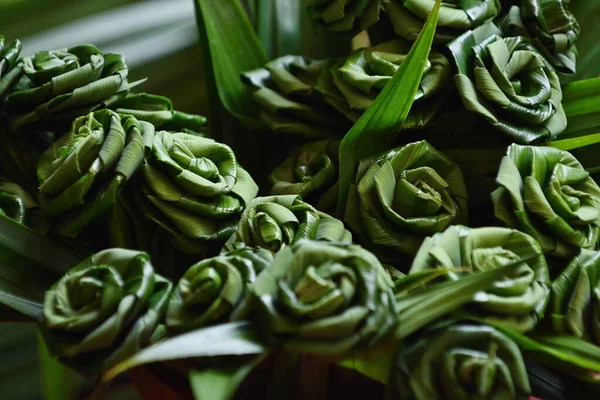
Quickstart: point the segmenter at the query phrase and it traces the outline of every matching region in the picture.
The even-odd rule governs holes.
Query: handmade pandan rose
[[[406,58],[412,46],[412,42],[399,38],[365,49],[358,50],[345,59],[343,63],[338,67],[331,68],[333,82],[344,98],[350,111],[344,114],[355,121],[373,102]],[[403,127],[410,128],[422,127],[434,116],[439,104],[429,101],[444,88],[446,84],[450,82],[450,65],[447,59],[439,52],[431,51],[418,89],[414,99],[414,103]]]
[[[303,200],[313,205],[319,210],[328,212],[334,208],[337,202],[339,189],[338,185],[339,173],[339,140],[324,140],[305,144],[295,151],[269,175],[269,179],[273,184],[270,194],[277,195],[297,194],[301,196]]]
[[[317,210],[309,204],[305,202],[297,195],[280,195],[276,196],[258,197],[251,202],[243,213],[236,231],[230,238],[225,246],[225,251],[240,243],[249,246],[263,247],[275,252],[302,239],[337,242],[352,242],[352,236],[341,221]]]
[[[142,252],[122,249],[108,249],[95,254],[86,259],[66,273],[45,295],[41,332],[51,353],[65,363],[84,371],[98,372],[135,353],[148,344],[157,327],[164,317],[172,285],[169,281],[156,274],[147,254]]]
[[[435,41],[441,43],[449,42],[466,31],[475,28],[498,15],[501,9],[499,0],[478,0],[470,1],[442,0],[435,35]],[[383,7],[390,20],[397,35],[411,41],[415,41],[422,29],[425,22],[432,11],[436,1],[432,0],[383,0]]]
[[[570,257],[578,248],[597,249],[600,232],[600,188],[575,157],[566,151],[551,147],[522,146],[514,144],[508,148],[507,155],[503,157],[496,180],[498,187],[492,194],[492,198],[496,216],[508,226],[522,231],[534,237],[542,246],[544,252],[561,257]]]
[[[350,185],[348,200],[344,220],[359,237],[367,248],[373,251],[386,262],[395,263],[405,256],[411,256],[415,254],[426,236],[442,231],[452,224],[463,224],[467,222],[467,194],[461,171],[452,161],[424,140],[395,148],[360,162],[354,183]]]
[[[273,258],[273,253],[263,248],[252,248],[244,246],[218,256],[200,261],[189,268],[178,283],[170,299],[165,319],[167,327],[171,332],[180,332],[187,331],[229,320],[233,321],[247,318],[252,309],[250,291],[258,273],[268,267]]]
[[[548,269],[544,255],[540,246],[533,238],[526,234],[512,229],[491,227],[473,229],[462,226],[452,226],[445,231],[426,239],[415,257],[409,274],[413,274],[437,268],[448,269],[461,269],[465,271],[448,273],[445,277],[451,280],[460,280],[463,275],[496,269],[509,264],[519,264],[514,272],[498,280],[488,289],[477,294],[466,309],[478,317],[520,332],[531,331],[542,318],[549,299],[550,281]]]
[[[562,92],[559,78],[554,69],[530,41],[525,37],[502,37],[502,32],[493,23],[489,22],[473,31],[468,31],[449,44],[449,49],[458,72],[454,78],[458,92],[466,109],[481,116],[497,130],[508,136],[511,141],[522,144],[536,144],[554,139],[565,130],[567,122],[562,103]]]
[[[375,344],[391,330],[395,323],[394,304],[391,279],[375,256],[357,245],[332,244],[302,240],[282,250],[256,280],[253,291],[256,295],[258,320],[267,336],[275,346],[281,346],[287,351],[334,357],[342,355],[357,346],[369,346]]]
[[[258,188],[251,176],[238,164],[234,153],[229,146],[201,136],[179,132],[160,131],[155,135],[151,153],[141,167],[138,182],[141,201],[145,216],[167,233],[175,246],[181,251],[191,255],[213,250],[215,254],[230,236],[234,233],[241,214],[251,200],[255,198]]]
[[[600,252],[582,249],[580,253],[572,259],[562,274],[555,279],[552,284],[552,295],[550,307],[550,317],[555,330],[560,333],[584,338],[600,345]]]
[[[244,73],[241,79],[253,88],[253,96],[256,102],[260,104],[262,110],[260,117],[273,132],[311,138],[331,138],[343,136],[349,127],[348,121],[326,102],[320,90],[316,88],[322,74],[326,73],[327,61],[312,60],[301,56],[288,55],[271,61],[262,68]]]
[[[367,29],[376,23],[379,19],[380,11],[382,0],[304,0],[304,3],[310,17],[329,30],[333,32],[345,32],[350,31],[354,32]]]
[[[511,399],[526,398],[531,389],[525,364],[519,346],[509,337],[492,327],[464,322],[446,324],[430,330],[419,337],[414,343],[402,345],[399,349],[390,387],[390,398],[426,400],[435,399],[456,400],[479,399]]]
[[[93,45],[82,45],[68,48],[48,51],[41,51],[22,60],[23,75],[13,91],[6,98],[5,107],[10,119],[11,127],[16,130],[39,121],[69,120],[106,106],[126,95],[131,85],[127,82],[128,68],[123,57],[117,54],[105,54]]]
[[[19,79],[22,73],[22,68],[15,68],[19,56],[22,48],[22,44],[18,39],[11,42],[7,42],[4,36],[0,34],[0,100],[4,98],[5,95]]]
[[[521,2],[519,6],[512,6],[500,24],[504,32],[511,36],[528,36],[536,47],[553,66],[560,72],[573,74],[576,70],[577,51],[575,44],[580,32],[580,27],[570,8],[570,0],[526,0]]]
[[[43,214],[54,221],[54,229],[63,236],[74,237],[85,227],[99,218],[114,205],[125,185],[141,164],[146,153],[150,150],[154,134],[154,128],[151,124],[138,120],[132,116],[122,116],[110,110],[102,110],[78,118],[73,122],[71,129],[49,147],[40,157],[37,170],[40,200]]]

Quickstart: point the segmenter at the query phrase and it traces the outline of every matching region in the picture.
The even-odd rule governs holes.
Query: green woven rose
[[[386,262],[396,263],[404,256],[413,256],[426,236],[442,231],[452,224],[465,224],[467,220],[467,194],[461,171],[452,161],[425,141],[421,141],[395,148],[382,154],[360,161],[355,182],[350,187],[344,220],[348,225],[361,239],[364,244]]]
[[[175,289],[169,301],[166,316],[166,324],[169,331],[180,332],[192,330],[227,320],[233,321],[247,318],[251,308],[250,287],[256,279],[256,275],[270,264],[273,259],[273,254],[266,249],[258,248],[241,247],[231,252],[220,255],[216,257],[203,260],[190,267],[180,280]]]
[[[124,185],[141,164],[146,152],[149,151],[154,133],[154,128],[151,124],[138,120],[131,116],[123,116],[108,110],[102,110],[77,118],[73,123],[71,129],[41,155],[37,170],[40,197],[44,215],[55,220],[55,230],[63,236],[74,237],[86,226],[101,216],[114,205]]]
[[[330,244],[303,240],[283,249],[257,279],[254,285],[254,292],[257,298],[257,310],[259,321],[268,338],[288,351],[306,353],[332,357],[340,356],[359,345],[370,346],[386,335],[395,324],[394,301],[391,280],[375,256],[357,245]]]
[[[348,108],[356,113],[344,113],[355,121],[373,102],[377,96],[389,81],[405,59],[414,43],[401,39],[395,39],[367,49],[358,50],[352,54],[337,68],[332,68],[333,81],[345,99]],[[431,51],[410,113],[403,128],[418,126],[417,115],[423,114],[431,118],[439,106],[426,101],[439,92],[450,80],[450,65],[447,59],[439,52]],[[428,118],[420,123],[425,124]]]
[[[114,105],[114,107],[118,113],[136,116],[138,120],[146,121],[154,125],[156,129],[162,129],[170,131],[179,131],[188,130],[197,132],[203,129],[206,124],[206,118],[200,115],[196,115],[174,110],[171,100],[166,97],[152,94],[143,93],[129,94],[126,98]]]
[[[228,250],[238,243],[250,246],[263,247],[275,252],[302,239],[319,241],[346,242],[350,243],[352,239],[350,232],[346,230],[342,222],[322,212],[318,211],[309,204],[302,201],[300,197],[295,195],[281,195],[277,196],[259,197],[251,202],[243,213],[235,234],[231,236],[224,249]]]
[[[508,148],[507,155],[502,159],[496,180],[498,187],[492,194],[496,216],[508,226],[518,229],[534,237],[542,246],[544,252],[561,257],[570,257],[577,248],[597,249],[600,232],[600,188],[583,168],[576,158],[569,153],[552,147],[544,147],[522,146],[514,144]]]
[[[531,392],[526,366],[518,345],[511,339],[497,330],[489,326],[466,323],[457,323],[449,326],[444,326],[431,330],[428,335],[409,345],[403,345],[399,350],[393,374],[393,383],[389,389],[392,395],[388,398],[426,400],[436,399],[443,400],[500,399],[506,400],[524,398]]]
[[[548,61],[558,70],[565,73],[575,73],[576,67],[577,51],[575,44],[580,32],[580,26],[570,10],[570,0],[523,0],[519,7],[515,6],[511,7],[506,17],[502,20],[501,25],[504,31],[511,36],[527,36]]]
[[[551,313],[551,320],[554,327],[559,333],[578,337],[582,337],[600,344],[600,252],[582,249],[578,255],[574,257],[560,276],[552,282]]]
[[[0,215],[7,217],[25,226],[28,218],[29,211],[39,207],[38,202],[20,186],[18,184],[6,181],[0,176]]]
[[[331,31],[336,32],[343,32],[350,31],[354,32],[367,29],[376,23],[379,19],[380,11],[382,0],[304,0],[305,6],[310,17]]]
[[[270,174],[269,179],[274,185],[271,189],[271,194],[276,195],[296,194],[301,196],[303,200],[314,205],[317,209],[328,212],[334,208],[337,202],[338,193],[339,165],[339,149],[340,141],[324,140],[322,141],[308,143],[299,148]]]
[[[465,1],[451,0],[442,0],[434,40],[439,43],[447,43],[468,30],[473,29],[481,25],[486,21],[497,16],[501,9],[499,0],[469,0]],[[422,30],[424,23],[434,8],[435,0],[383,0],[383,6],[393,26],[394,32],[399,36],[414,42]]]
[[[51,353],[62,361],[81,370],[97,372],[135,353],[148,344],[158,325],[164,316],[172,285],[169,281],[156,274],[146,253],[122,249],[108,249],[95,254],[86,259],[65,274],[45,295],[41,331]]]
[[[230,147],[211,139],[190,134],[161,131],[156,133],[151,154],[141,167],[138,193],[141,194],[145,215],[168,233],[176,247],[181,251],[188,254],[199,254],[211,249],[217,251],[234,232],[242,212],[246,206],[257,194],[258,188],[249,174],[238,165],[236,158]]]
[[[327,61],[317,61],[308,59],[304,57],[287,55],[274,60],[266,64],[264,68],[244,73],[241,78],[254,89],[253,98],[263,107],[260,117],[269,127],[273,132],[312,138],[328,138],[342,136],[349,127],[347,121],[326,103],[320,91],[316,90],[316,86],[327,65]]]
[[[466,109],[481,116],[497,130],[507,135],[511,141],[523,144],[532,144],[555,139],[566,127],[566,118],[562,105],[562,92],[558,76],[552,67],[526,37],[512,37],[502,38],[500,30],[490,22],[472,31],[468,31],[450,44],[449,48],[458,71],[454,78],[459,93]]]
[[[4,36],[0,34],[0,100],[4,98],[4,96],[18,80],[22,73],[22,68],[14,68],[20,54],[22,47],[20,40],[15,40],[9,43],[7,43]]]
[[[512,229],[491,227],[473,229],[462,226],[452,226],[445,231],[426,239],[416,255],[410,271],[411,274],[435,268],[466,268],[465,273],[450,273],[445,275],[448,279],[459,280],[463,274],[494,269],[512,263],[521,262],[515,273],[498,281],[489,289],[476,295],[468,309],[476,315],[491,322],[499,324],[520,332],[527,332],[532,330],[542,317],[549,298],[550,282],[547,264],[539,244],[530,236]]]
[[[93,45],[82,45],[69,48],[49,51],[41,51],[30,57],[25,57],[22,62],[24,74],[15,89],[6,99],[5,107],[9,114],[12,128],[17,129],[39,121],[58,120],[69,120],[105,106],[126,94],[130,86],[127,80],[128,69],[122,56],[115,54],[104,54]]]

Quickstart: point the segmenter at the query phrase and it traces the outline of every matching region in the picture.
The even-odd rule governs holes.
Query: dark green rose
[[[259,188],[248,173],[238,165],[235,155],[229,146],[211,139],[191,134],[161,131],[156,133],[150,157],[141,165],[138,183],[140,187],[137,192],[142,199],[141,205],[147,218],[167,232],[175,246],[181,251],[188,254],[196,254],[211,250],[218,251],[235,230],[241,214],[251,200],[255,198]]]
[[[499,331],[489,326],[466,323],[457,323],[433,329],[409,345],[401,345],[393,372],[392,384],[389,389],[391,399],[442,400],[502,399],[507,400],[525,398],[531,391],[526,367],[519,347],[513,340]]]
[[[357,346],[369,346],[374,344],[388,333],[395,324],[394,299],[391,289],[393,285],[387,273],[374,255],[356,245],[332,244],[303,240],[283,249],[257,279],[253,287],[257,302],[258,320],[266,334],[276,345],[281,345],[285,350],[333,357],[340,356]]]
[[[576,19],[570,10],[570,0],[523,0],[519,6],[512,6],[507,15],[501,22],[502,29],[510,36],[527,36],[544,56],[558,71],[573,74],[576,70],[577,51],[575,44],[580,32],[580,27]]]
[[[542,246],[544,252],[561,257],[570,257],[577,248],[597,249],[600,232],[600,188],[585,170],[576,158],[568,152],[551,147],[522,146],[514,144],[508,148],[507,155],[502,159],[496,180],[498,187],[492,194],[492,198],[496,216],[508,226],[522,231],[534,237]]]
[[[520,332],[527,332],[532,330],[542,318],[549,299],[550,283],[548,268],[540,245],[529,235],[513,229],[490,227],[472,229],[462,226],[452,226],[445,231],[426,239],[415,257],[410,274],[437,268],[464,268],[465,272],[453,272],[445,275],[447,279],[460,280],[463,275],[496,269],[508,264],[520,263],[514,273],[497,281],[488,289],[477,294],[467,308],[475,315],[489,321]]]
[[[275,252],[299,240],[304,239],[319,241],[344,242],[351,242],[352,238],[350,232],[346,230],[342,222],[322,212],[318,211],[308,203],[303,202],[299,196],[293,195],[280,195],[278,196],[258,197],[251,202],[243,213],[235,233],[228,241],[225,247],[226,251],[239,242],[248,246],[263,247]]]
[[[342,116],[329,106],[316,86],[322,74],[327,73],[324,69],[328,65],[326,61],[318,61],[299,56],[288,55],[269,62],[262,68],[244,73],[241,78],[254,89],[253,98],[261,105],[262,111],[260,117],[269,127],[273,132],[312,138],[323,138],[340,137],[348,130],[349,124]]]
[[[170,99],[166,97],[147,93],[137,93],[135,94],[129,94],[126,98],[114,105],[114,107],[118,113],[136,116],[138,120],[146,121],[154,125],[156,129],[161,129],[171,131],[181,131],[188,130],[198,132],[202,130],[206,124],[206,118],[199,115],[190,114],[173,109],[173,105]]]
[[[473,31],[468,31],[449,44],[449,49],[458,72],[454,77],[459,94],[466,109],[482,117],[496,129],[508,136],[511,141],[523,144],[534,144],[554,139],[565,130],[567,121],[562,104],[562,92],[559,78],[554,69],[543,56],[527,38],[521,36],[503,38],[502,33],[493,23],[489,22]]]
[[[361,239],[365,246],[375,252],[381,259],[391,263],[397,262],[404,256],[411,256],[415,254],[426,236],[442,231],[452,224],[465,224],[467,220],[467,194],[461,171],[449,158],[424,141],[420,141],[396,148],[379,155],[360,161],[355,181],[350,186],[348,202],[344,219],[348,225]]]
[[[600,344],[600,253],[595,251],[581,249],[580,254],[573,258],[561,275],[552,282],[551,312],[550,316],[553,326],[559,333],[578,337],[582,337]]]
[[[488,20],[497,16],[501,9],[499,0],[472,0],[468,1],[442,0],[438,20],[435,36],[435,42],[446,43],[457,37],[467,30],[474,29]],[[435,4],[435,0],[383,0],[383,6],[393,26],[395,33],[399,36],[412,41],[416,40]]]
[[[10,118],[12,129],[18,129],[38,121],[69,120],[106,106],[117,99],[126,95],[131,85],[127,82],[128,68],[122,56],[117,54],[104,54],[93,45],[82,45],[69,48],[47,51],[41,51],[32,56],[23,58],[22,65],[24,75],[6,99],[5,106]]]
[[[3,100],[5,94],[7,93],[20,77],[22,73],[22,68],[14,68],[16,64],[22,48],[21,42],[17,40],[7,43],[4,36],[0,35],[0,100]]]
[[[314,205],[318,209],[325,212],[333,210],[337,202],[339,188],[338,184],[339,174],[339,149],[340,141],[324,140],[316,142],[307,143],[299,148],[269,175],[269,179],[273,184],[270,194],[277,195],[297,194],[301,196],[303,200]]]
[[[62,361],[81,370],[98,372],[135,353],[148,344],[157,327],[164,317],[172,285],[169,281],[156,274],[147,254],[142,252],[122,249],[108,249],[95,254],[86,259],[65,274],[50,290],[46,292],[41,325],[42,334],[51,353]]]
[[[305,6],[310,17],[329,30],[333,32],[343,32],[350,31],[354,32],[367,29],[376,23],[379,19],[380,11],[382,0],[304,0]]]
[[[412,46],[412,42],[398,38],[367,49],[358,50],[345,59],[343,63],[337,67],[332,68],[333,82],[345,100],[347,107],[351,112],[345,112],[345,115],[354,121],[370,106],[406,58]],[[434,114],[439,105],[430,101],[439,92],[450,82],[450,65],[447,59],[440,53],[433,50],[430,54],[409,115],[407,121],[403,124],[403,128],[419,127],[427,123]]]
[[[71,129],[49,147],[40,157],[37,171],[40,199],[44,215],[55,221],[55,230],[63,236],[74,237],[85,227],[100,217],[114,205],[124,186],[141,164],[152,143],[154,128],[151,124],[138,120],[131,116],[122,116],[110,110],[102,110],[77,118],[73,123]]]
[[[261,248],[241,247],[230,252],[211,258],[203,260],[190,267],[178,283],[169,301],[166,316],[166,325],[169,330],[175,332],[187,331],[228,320],[233,321],[247,318],[251,308],[250,289],[258,273],[267,267],[273,259],[273,254],[268,250]]]

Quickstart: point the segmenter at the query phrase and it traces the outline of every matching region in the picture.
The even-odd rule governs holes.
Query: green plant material
[[[441,4],[435,37],[435,43],[447,43],[468,30],[476,28],[488,20],[497,16],[500,11],[500,0],[473,0],[461,2],[443,0]],[[423,28],[424,22],[432,12],[435,4],[435,0],[383,0],[383,6],[393,26],[394,32],[399,36],[412,41],[416,40],[419,33]]]
[[[590,146],[599,142],[598,133],[600,133],[600,77],[572,82],[563,87],[563,105],[568,121],[568,125],[564,135],[564,139],[551,142],[549,145],[568,151],[582,147]],[[595,159],[590,160],[592,166],[596,167]]]
[[[70,130],[54,143],[41,155],[37,171],[40,199],[44,215],[55,220],[55,229],[61,236],[76,237],[82,229],[103,215],[108,209],[114,205],[123,187],[138,168],[151,145],[154,134],[154,126],[130,116],[123,116],[108,110],[101,110],[75,119]]]
[[[250,203],[242,215],[236,231],[226,243],[224,250],[228,251],[241,243],[250,246],[263,247],[275,252],[302,239],[321,241],[342,242],[352,243],[352,234],[345,229],[344,225],[341,221],[315,209],[296,195],[280,195],[276,196],[258,197]]]
[[[0,101],[4,98],[5,95],[18,80],[23,73],[22,68],[14,68],[20,54],[22,47],[21,42],[17,40],[7,43],[4,36],[0,34]]]
[[[580,254],[573,258],[561,275],[552,282],[551,320],[556,331],[564,335],[569,335],[594,341],[600,345],[600,253],[581,248]]]
[[[210,0],[195,0],[196,14],[200,35],[201,42],[205,47],[205,59],[210,61],[207,78],[214,78],[215,83],[213,97],[217,95],[226,110],[240,120],[250,123],[258,117],[259,111],[258,105],[252,100],[252,92],[239,78],[243,72],[259,68],[269,60],[239,1],[235,0],[226,0],[220,1],[218,7]],[[219,121],[215,117],[212,121]],[[235,25],[235,29],[230,28]]]
[[[575,377],[580,380],[595,383],[599,383],[598,373],[600,372],[600,347],[596,346],[581,339],[571,336],[545,336],[529,337],[512,330],[499,326],[495,326],[495,328],[513,340],[518,345],[522,352],[527,358],[535,361],[552,369],[562,371]]]
[[[570,7],[574,16],[575,16],[581,27],[581,31],[578,37],[577,43],[577,47],[579,54],[577,62],[577,70],[575,75],[570,77],[573,79],[584,79],[596,77],[600,75],[600,47],[598,43],[596,31],[597,21],[597,16],[600,11],[600,3],[593,1],[578,1],[576,2],[571,2]]]
[[[356,172],[357,165],[360,160],[391,148],[395,145],[396,139],[409,113],[423,75],[432,44],[438,18],[441,0],[437,0],[427,21],[411,50],[402,64],[371,106],[360,118],[345,136],[340,147],[340,192],[338,200],[337,216],[345,216],[344,212],[348,199],[348,190]]]
[[[348,225],[361,239],[364,244],[386,262],[397,263],[404,256],[414,255],[426,236],[442,231],[452,224],[467,224],[467,194],[461,171],[452,161],[424,140],[395,148],[384,153],[362,160],[359,165],[355,181],[350,187],[344,220]]]
[[[502,38],[500,28],[489,22],[474,30],[466,32],[448,45],[450,51],[458,72],[454,78],[459,93],[466,109],[481,116],[497,130],[509,136],[512,141],[522,144],[532,144],[554,139],[566,129],[567,121],[561,102],[562,94],[558,74],[526,37],[512,37]]]
[[[435,399],[516,399],[531,392],[531,389],[523,357],[516,343],[501,332],[489,326],[466,323],[444,324],[429,331],[411,344],[402,345],[399,349],[393,375],[393,383],[388,387],[394,398],[424,400]]]
[[[167,233],[175,247],[187,254],[196,254],[211,250],[217,251],[234,232],[242,212],[250,201],[255,198],[258,188],[250,175],[237,162],[235,155],[229,146],[211,139],[190,134],[161,131],[156,133],[151,153],[140,169],[139,189],[137,193],[141,198],[141,203],[134,201],[143,207],[145,216]]]
[[[503,157],[496,181],[499,187],[491,194],[496,216],[508,226],[521,230],[530,235],[540,243],[545,253],[565,258],[572,256],[577,247],[593,249],[597,247],[600,233],[600,188],[583,168],[577,159],[567,152],[551,147],[542,147],[522,146],[514,144],[508,148],[507,156]]]
[[[328,30],[334,32],[348,32],[355,33],[369,28],[379,21],[382,0],[304,0],[305,6],[310,17]]]
[[[366,49],[359,50],[350,55],[339,67],[335,67],[331,70],[333,82],[347,103],[347,108],[353,111],[344,113],[354,121],[370,106],[381,91],[406,59],[413,42],[398,38]],[[450,65],[447,59],[439,52],[431,51],[425,65],[423,75],[414,98],[415,102],[402,128],[422,128],[436,113],[439,108],[439,101],[430,101],[432,97],[439,93],[450,80]],[[435,96],[436,100],[441,96]]]
[[[276,59],[265,64],[265,67],[242,73],[242,80],[254,89],[253,95],[254,99],[261,107],[260,117],[269,127],[275,133],[287,134],[310,138],[324,138],[341,137],[349,126],[343,117],[330,108],[316,87],[320,77],[325,71],[328,62],[313,60],[300,56],[287,55]]]
[[[78,389],[82,382],[80,378],[76,372],[62,365],[55,359],[51,356],[43,340],[42,336],[38,333],[37,337],[38,359],[40,370],[40,377],[42,400],[57,400],[72,399],[76,398]]]
[[[251,299],[249,291],[258,273],[267,267],[273,258],[273,254],[268,250],[261,248],[240,247],[234,251],[201,261],[190,267],[179,281],[169,301],[165,318],[167,329],[176,333],[193,330],[227,320],[234,321],[248,318],[251,308]]]
[[[42,305],[45,291],[64,274],[70,266],[80,261],[81,257],[51,240],[9,218],[0,215],[0,262],[2,266],[0,270],[0,302],[31,319],[37,320],[41,318],[42,312]],[[16,317],[14,315],[10,315],[11,320]]]
[[[238,321],[200,329],[165,340],[137,353],[106,371],[101,378],[101,382],[108,382],[119,374],[137,366],[151,363],[182,359],[224,356],[239,356],[265,354],[266,348],[260,339],[258,332],[250,322],[244,321]]]
[[[169,281],[154,273],[153,267],[147,254],[142,252],[122,249],[108,249],[92,255],[74,267],[57,282],[45,295],[41,332],[50,352],[66,364],[83,371],[98,372],[134,354],[149,343],[152,336],[164,316],[172,286]]]
[[[39,52],[30,57],[25,57],[22,62],[23,76],[5,100],[5,107],[10,119],[11,129],[16,130],[39,121],[61,120],[70,121],[74,118],[104,107],[125,96],[132,85],[127,82],[128,69],[123,57],[117,54],[104,54],[93,45],[82,45],[65,49]]]
[[[443,232],[426,239],[415,257],[410,273],[418,273],[429,269],[466,267],[467,271],[460,273],[451,272],[444,276],[448,279],[460,281],[461,277],[466,274],[495,269],[510,263],[519,263],[518,267],[513,272],[494,282],[492,286],[479,293],[474,297],[467,310],[485,321],[489,321],[520,332],[527,332],[532,330],[542,318],[549,299],[550,283],[548,268],[540,245],[531,237],[521,232],[511,229],[490,227],[473,229],[461,226],[453,226]]]
[[[196,399],[224,400],[228,400],[233,399],[239,386],[250,373],[265,357],[263,354],[249,359],[238,358],[226,363],[201,370],[192,370],[189,377],[190,385]]]
[[[507,36],[525,36],[530,38],[532,42],[548,61],[560,72],[572,74],[576,72],[576,62],[578,54],[575,44],[580,32],[580,26],[570,10],[570,0],[526,0],[521,2],[520,6],[512,6],[500,24]]]
[[[307,143],[296,150],[280,165],[269,175],[269,181],[274,184],[271,190],[271,195],[278,195],[296,194],[319,210],[326,212],[334,210],[337,203],[337,198],[339,191],[338,183],[339,177],[339,150],[340,140],[324,140],[320,141]]]
[[[135,94],[129,94],[126,98],[114,105],[114,107],[118,113],[123,114],[132,115],[139,120],[148,122],[155,126],[156,129],[162,129],[172,131],[176,131],[189,130],[197,132],[203,129],[206,124],[206,118],[202,116],[174,110],[171,100],[166,97],[147,93],[137,93]]]
[[[389,333],[395,324],[395,305],[392,289],[392,281],[375,256],[358,246],[347,244],[330,244],[303,240],[281,250],[270,265],[260,274],[254,285],[254,292],[257,298],[257,311],[259,320],[270,341],[289,352],[314,354],[329,357],[339,357],[358,346],[372,346]]]
[[[20,186],[15,183],[5,181],[1,176],[0,178],[0,215],[5,216],[12,219],[20,224],[29,225],[29,213],[35,209],[39,208],[37,201]]]

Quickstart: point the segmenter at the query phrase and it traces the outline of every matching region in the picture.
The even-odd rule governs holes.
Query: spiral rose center
[[[184,303],[190,306],[211,304],[218,296],[224,284],[223,279],[215,268],[211,267],[204,269],[190,280],[185,278],[180,280],[179,289]]]
[[[77,288],[71,291],[71,296],[70,300],[72,308],[77,311],[80,311],[87,308],[94,309],[101,297],[103,282],[97,278],[88,276],[81,279],[77,282]]]
[[[493,270],[507,264],[519,261],[521,258],[513,252],[500,246],[485,248],[479,248],[472,251],[472,268],[479,271]]]
[[[291,289],[286,285],[282,285],[282,299],[290,314],[296,317],[301,317],[309,319],[316,319],[335,314],[346,308],[352,301],[356,292],[356,276],[352,269],[336,262],[327,262],[318,266],[309,266],[297,280],[291,284]]]
[[[441,177],[433,170],[427,167],[423,167],[408,171],[404,171],[396,186],[396,190],[392,207],[398,214],[407,218],[414,217],[424,217],[436,215],[439,213],[443,205],[443,197],[441,192],[445,187],[445,183]]]
[[[191,159],[188,168],[190,171],[204,178],[213,182],[217,182],[219,177],[219,170],[217,166],[213,161],[208,158],[204,157],[200,157]]]

